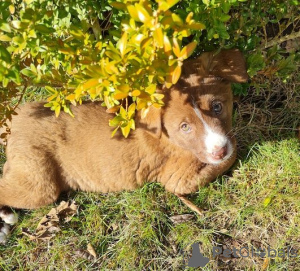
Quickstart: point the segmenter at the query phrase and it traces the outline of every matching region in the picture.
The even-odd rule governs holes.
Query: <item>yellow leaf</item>
[[[174,36],[173,41],[173,51],[177,58],[178,57],[179,59],[180,55],[180,47],[176,38]]]
[[[10,5],[9,8],[10,14],[14,14],[15,13],[15,9],[14,5]]]
[[[172,84],[176,84],[180,77],[181,73],[181,66],[177,66],[174,70],[172,74]]]
[[[135,121],[136,120],[132,119],[128,122],[130,123],[130,128],[133,130],[135,130]]]
[[[116,129],[115,128],[111,135],[111,137],[115,137],[114,136],[119,128],[118,126]]]
[[[164,98],[164,94],[156,93],[155,93],[151,96],[157,101],[162,100]]]
[[[134,90],[133,92],[132,90],[131,96],[136,97],[140,95],[142,93],[138,90]]]
[[[97,78],[93,78],[88,80],[84,83],[83,82],[82,88],[84,89],[88,89],[96,86],[100,84],[99,79]]]
[[[147,11],[143,6],[139,4],[135,4],[136,9],[138,17],[141,22],[145,23],[151,20],[151,17]]]
[[[159,4],[159,10],[163,11],[167,11],[169,9],[177,3],[180,1],[178,0],[170,0],[164,1],[160,0],[162,1],[157,1]]]
[[[270,197],[268,197],[264,199],[263,203],[264,207],[267,207],[271,202],[272,198]]]
[[[181,30],[179,33],[179,34],[181,38],[184,37],[188,37],[192,34],[191,33],[189,29],[183,29],[185,30]]]
[[[52,93],[56,93],[57,95],[57,91],[51,87],[49,86],[45,86],[45,88],[48,92]]]
[[[170,8],[179,2],[179,0],[167,0],[167,2],[169,6],[169,8]]]
[[[130,132],[131,126],[131,125],[129,122],[128,125],[124,127],[121,127],[122,134],[123,134],[125,138],[127,138]]]
[[[166,77],[165,85],[168,89],[169,88],[173,85],[172,82],[172,75],[170,74],[169,73]]]
[[[80,85],[75,89],[74,94],[75,92],[75,99],[77,100],[81,97],[83,93],[83,89],[82,85]]]
[[[0,36],[0,41],[8,42],[12,40],[8,35],[3,34],[1,35]]]
[[[137,110],[140,110],[146,107],[147,105],[147,101],[140,99],[138,99],[137,104]]]
[[[130,6],[127,6],[127,9],[130,15],[135,21],[139,21],[138,13],[136,7],[132,5],[128,5]]]
[[[141,118],[144,119],[147,115],[149,111],[150,107],[146,107],[148,108],[142,108],[141,113]]]
[[[52,100],[56,99],[57,95],[57,94],[58,93],[54,94],[46,99],[48,100],[46,101],[50,102]]]
[[[167,2],[163,1],[159,1],[159,11],[167,11],[169,8],[169,6]]]
[[[151,41],[152,43],[152,37],[147,37],[149,38],[146,38],[142,41],[140,45],[142,50],[150,48],[149,47]]]
[[[270,258],[265,258],[263,263],[262,268],[261,270],[264,271],[266,271],[268,268],[270,262]]]
[[[147,93],[151,94],[155,93],[155,92],[157,88],[156,84],[152,84],[148,86],[145,90]]]
[[[154,39],[158,44],[158,46],[162,48],[164,45],[164,35],[161,27],[158,27],[154,30],[153,35]]]
[[[188,23],[188,25],[191,21],[193,16],[193,12],[191,12],[187,15],[186,19],[186,23]]]
[[[128,118],[131,119],[135,112],[136,108],[136,104],[134,103],[133,103],[129,106],[128,111]]]
[[[114,106],[110,108],[107,108],[106,111],[108,113],[115,113],[119,111],[120,107],[121,106]]]
[[[196,30],[203,30],[207,27],[205,25],[201,23],[191,22],[189,25],[189,29]]]
[[[66,100],[72,101],[75,100],[75,94],[74,93],[69,95],[66,97]]]
[[[111,2],[110,5],[115,8],[121,10],[127,9],[126,8],[126,4],[119,2]]]
[[[129,85],[125,84],[117,86],[117,90],[121,92],[127,92],[125,93],[129,92],[130,88]]]
[[[116,93],[114,95],[114,99],[119,100],[126,98],[128,95],[128,93],[120,92],[121,91],[116,91]]]
[[[124,32],[119,42],[119,44],[118,44],[121,55],[123,57],[125,53],[127,45],[127,32]]]
[[[186,59],[192,54],[195,49],[197,45],[197,43],[198,42],[194,41],[190,43],[181,50],[180,55],[181,58]]]
[[[58,117],[60,113],[61,107],[60,105],[57,105],[55,109],[55,113],[56,117]]]
[[[158,108],[158,109],[162,107],[163,105],[164,104],[155,103],[151,104],[154,106],[152,107]]]
[[[183,25],[183,21],[182,20],[177,14],[173,13],[172,12],[172,17],[173,21],[175,24],[180,26]]]
[[[172,47],[169,39],[165,34],[164,39],[164,52],[168,55],[170,55],[172,51]]]

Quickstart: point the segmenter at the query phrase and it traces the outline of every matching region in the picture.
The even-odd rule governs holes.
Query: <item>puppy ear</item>
[[[150,106],[147,113],[145,117],[142,117],[142,115],[140,111],[138,113],[138,119],[137,117],[138,126],[146,130],[148,133],[157,138],[160,138],[162,133],[162,109],[160,108],[155,108],[154,106]]]
[[[225,79],[231,82],[241,83],[246,82],[250,79],[247,73],[246,63],[244,58],[241,52],[237,49],[231,49],[229,50],[222,50],[218,53],[205,53],[201,55],[199,59],[204,67],[206,72],[209,76],[220,77]]]

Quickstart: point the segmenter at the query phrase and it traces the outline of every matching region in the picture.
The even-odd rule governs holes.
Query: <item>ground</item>
[[[202,254],[210,259],[204,270],[300,270],[300,147],[298,130],[300,125],[300,102],[299,73],[296,72],[286,84],[277,79],[262,87],[263,77],[256,82],[259,89],[254,87],[249,90],[247,95],[239,98],[236,103],[234,116],[235,130],[239,144],[239,154],[237,162],[229,172],[195,194],[190,196],[190,200],[203,209],[203,216],[198,216],[189,209],[175,196],[167,192],[159,184],[149,184],[138,190],[131,192],[104,194],[73,192],[62,195],[56,204],[34,211],[19,211],[20,221],[14,228],[8,243],[0,248],[0,270],[183,270],[182,264],[193,243],[199,242]],[[24,232],[33,232],[44,215],[48,213],[52,207],[56,206],[63,200],[74,200],[79,206],[78,211],[70,221],[59,224],[60,230],[52,239],[32,241]],[[213,245],[224,248],[237,249],[244,247],[280,249],[287,251],[288,247],[297,251],[297,257],[245,257],[213,257],[212,252]],[[174,222],[174,215],[191,214],[179,223]],[[88,252],[87,247],[94,247],[96,258]],[[1,168],[5,160],[2,150],[0,158]]]

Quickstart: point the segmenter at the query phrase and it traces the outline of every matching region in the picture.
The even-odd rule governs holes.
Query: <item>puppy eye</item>
[[[183,132],[187,133],[191,131],[191,129],[190,125],[184,122],[184,124],[183,122],[180,126],[180,128]]]
[[[221,102],[213,102],[212,105],[212,109],[215,113],[216,114],[218,115],[219,114],[222,112],[222,106]]]

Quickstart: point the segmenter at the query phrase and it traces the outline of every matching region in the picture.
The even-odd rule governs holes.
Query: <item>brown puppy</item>
[[[248,80],[244,59],[238,50],[225,50],[218,54],[204,53],[197,59],[184,62],[182,77],[172,89],[164,92],[166,106],[161,109],[151,108],[145,120],[136,115],[137,128],[128,139],[118,136],[111,138],[111,129],[108,125],[108,121],[111,117],[100,104],[91,102],[72,108],[75,118],[63,113],[58,118],[41,103],[32,103],[26,104],[18,109],[18,115],[13,117],[6,150],[7,158],[0,181],[0,206],[9,206],[17,208],[37,208],[55,201],[61,192],[70,189],[78,189],[86,191],[105,192],[134,189],[149,181],[161,182],[169,192],[180,194],[187,194],[197,191],[199,187],[213,180],[225,171],[233,164],[236,154],[235,141],[231,133],[232,125],[232,95],[230,82],[244,82]],[[7,220],[0,210],[0,217]]]

